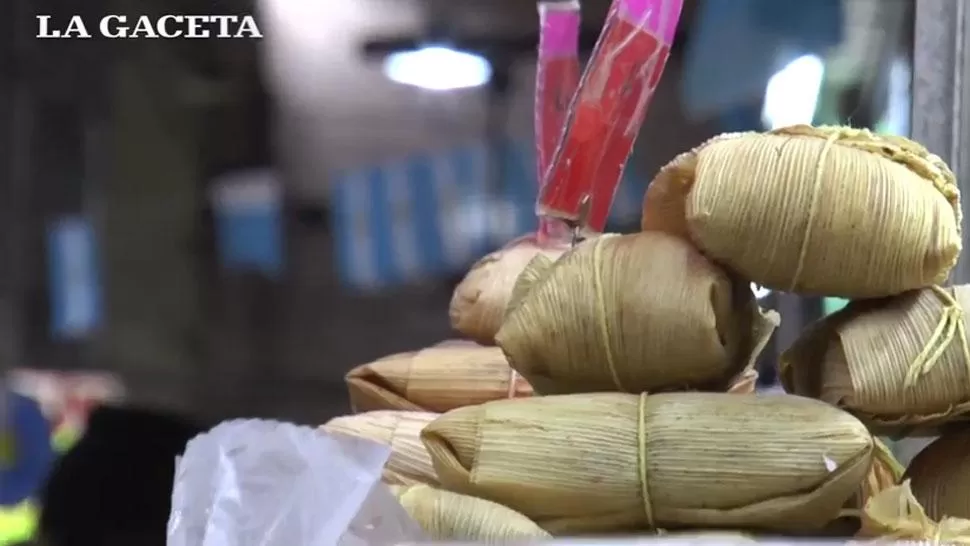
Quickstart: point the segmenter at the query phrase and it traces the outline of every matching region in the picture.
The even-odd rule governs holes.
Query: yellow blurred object
[[[919,144],[901,137],[881,136],[864,129],[799,125],[764,133],[723,134],[676,158],[661,170],[646,192],[642,224],[644,231],[663,231],[692,240],[705,255],[767,288],[803,294],[860,298],[882,297],[945,282],[961,251],[961,205],[955,177],[946,164]]]
[[[943,435],[921,451],[911,462],[906,472],[914,496],[924,508],[929,518],[936,520],[947,516],[957,518],[970,519],[970,429],[957,431],[946,431]]]
[[[319,428],[327,432],[345,434],[371,440],[388,445],[392,451],[383,471],[383,482],[398,485],[433,484],[438,483],[430,458],[420,438],[420,431],[440,415],[428,412],[391,411],[374,411],[355,415],[336,417]]]
[[[850,415],[822,402],[788,395],[746,396],[710,393],[674,393],[651,395],[603,393],[538,397],[494,402],[450,411],[426,427],[422,434],[440,481],[446,489],[498,502],[524,514],[555,535],[667,528],[757,529],[784,532],[817,531],[837,517],[847,500],[857,492],[870,467],[875,444],[865,426]]]
[[[928,541],[934,544],[970,544],[970,520],[958,518],[945,518],[939,521],[935,521],[929,517],[913,495],[908,479],[900,485],[884,490],[868,501],[863,514],[863,527],[859,534],[860,538],[920,541]]]
[[[499,348],[448,342],[419,351],[393,355],[356,367],[347,374],[346,379],[354,411],[398,410],[443,412],[455,408],[497,399],[531,396],[534,391],[524,378],[513,370]]]
[[[743,374],[752,368],[779,321],[775,312],[761,312],[746,282],[734,282],[726,272],[709,262],[685,241],[662,233],[640,233],[631,235],[606,235],[585,241],[554,263],[541,257],[534,258],[521,275],[507,314],[496,339],[513,366],[542,394],[619,391],[636,393],[676,389],[725,391]]]
[[[932,287],[880,300],[856,300],[840,311],[810,326],[782,356],[779,365],[780,378],[788,392],[820,399],[848,410],[879,431],[895,432],[909,430],[912,425],[932,425],[958,419],[966,421],[970,407],[970,349],[967,342],[967,320],[963,310],[970,301],[970,284],[946,288]]]
[[[27,542],[33,538],[37,531],[39,511],[32,502],[24,502],[12,508],[0,508],[0,546],[12,545]]]
[[[555,260],[569,248],[565,246],[539,246],[534,236],[525,236],[511,242],[503,248],[484,257],[474,264],[462,282],[456,286],[450,305],[449,314],[452,326],[461,333],[485,345],[494,345],[494,337],[499,329],[517,277],[529,261],[537,254]]]
[[[392,488],[404,508],[419,525],[435,540],[446,540],[469,541],[487,544],[502,544],[507,542],[535,538],[548,538],[550,534],[523,515],[505,506],[490,501],[438,489],[425,485],[417,486]]]

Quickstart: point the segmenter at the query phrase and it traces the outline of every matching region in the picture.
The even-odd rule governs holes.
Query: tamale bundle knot
[[[970,347],[968,343],[964,318],[964,310],[951,294],[935,285],[932,290],[943,302],[942,314],[936,328],[923,349],[914,360],[907,374],[904,384],[906,388],[911,388],[937,364],[945,352],[954,341],[959,341],[964,363],[968,370],[968,376],[970,376]]]

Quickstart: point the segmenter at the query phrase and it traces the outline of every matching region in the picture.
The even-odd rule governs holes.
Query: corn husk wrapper
[[[961,250],[961,214],[959,194],[954,175],[944,162],[920,145],[905,138],[876,135],[866,130],[843,127],[814,127],[799,125],[765,133],[724,134],[677,158],[661,170],[645,195],[642,229],[664,231],[691,239],[707,256],[765,287],[803,294],[865,298],[887,296],[945,281]]]
[[[520,513],[497,503],[424,485],[410,486],[393,486],[392,491],[412,518],[435,540],[467,541],[489,544],[503,544],[509,541],[517,541],[536,538],[549,538],[550,534]]]
[[[861,423],[852,416],[822,402],[788,395],[749,396],[709,393],[674,393],[651,395],[596,393],[493,402],[450,411],[426,427],[422,435],[442,485],[450,490],[492,500],[519,511],[555,535],[667,528],[759,529],[786,532],[815,530],[836,518],[846,501],[856,492],[869,469],[873,448],[872,437]]]
[[[554,263],[536,257],[519,277],[506,319],[496,339],[513,366],[542,394],[615,391],[634,392],[693,389],[723,392],[754,364],[778,323],[777,313],[760,311],[747,283],[736,282],[682,240],[662,233],[641,233],[630,235],[603,236],[582,243]]]
[[[852,520],[853,524],[857,526],[862,516],[862,511],[870,499],[874,497],[883,491],[901,484],[905,470],[895,457],[889,447],[878,438],[874,438],[874,448],[871,466],[856,495],[854,495],[841,515]]]
[[[933,544],[970,544],[970,520],[959,518],[945,518],[938,521],[930,518],[913,494],[909,480],[905,480],[902,484],[885,490],[868,501],[863,514],[863,526],[859,534],[860,538],[889,539],[904,541],[926,541]]]
[[[388,484],[397,485],[437,484],[438,480],[429,455],[420,438],[420,431],[440,415],[428,412],[388,411],[374,411],[355,415],[337,417],[322,425],[320,429],[333,433],[341,433],[367,439],[391,446],[391,454],[384,468],[383,481]]]
[[[965,420],[970,409],[970,354],[966,339],[966,319],[963,310],[970,301],[970,285],[945,288],[933,287],[879,300],[854,301],[845,308],[809,327],[782,357],[779,366],[781,380],[788,392],[820,399],[850,411],[881,432],[908,431],[914,425],[928,426],[956,419]]]
[[[970,519],[970,430],[956,430],[947,432],[920,452],[912,461],[907,470],[906,476],[910,481],[913,494],[931,519],[938,520],[944,517]]]
[[[525,379],[511,368],[500,348],[448,342],[421,351],[397,354],[354,368],[346,376],[352,407],[356,412],[392,409],[398,410],[442,412],[459,407],[497,399],[531,396],[534,390]]]
[[[517,277],[532,258],[539,254],[554,261],[569,248],[561,245],[549,246],[540,246],[533,235],[522,237],[511,242],[503,248],[484,257],[474,264],[464,279],[456,286],[449,308],[449,315],[452,327],[472,339],[484,345],[494,345],[494,337],[499,329]]]

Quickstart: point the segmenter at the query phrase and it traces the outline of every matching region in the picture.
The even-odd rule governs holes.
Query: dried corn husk
[[[540,246],[534,236],[525,236],[511,242],[503,248],[484,257],[474,264],[462,282],[455,288],[449,309],[449,314],[452,326],[458,331],[484,345],[493,345],[495,336],[501,324],[516,279],[528,262],[536,255],[541,255],[554,260],[569,248],[561,245],[548,246]]]
[[[928,541],[933,544],[970,544],[970,520],[958,518],[948,518],[938,521],[931,519],[914,496],[908,479],[900,485],[885,490],[874,497],[867,503],[863,516],[863,526],[859,537],[903,540]]]
[[[874,447],[872,463],[865,479],[862,483],[857,494],[852,498],[843,512],[843,516],[851,518],[853,522],[858,522],[861,517],[863,509],[869,500],[883,491],[899,484],[902,480],[905,469],[897,460],[889,448],[879,438],[874,438]]]
[[[798,125],[766,133],[724,134],[681,156],[663,168],[648,189],[644,202],[643,229],[663,231],[690,238],[707,256],[765,287],[799,293],[854,298],[883,297],[945,281],[961,250],[961,214],[959,194],[954,175],[941,159],[909,139],[877,135],[862,129]]]
[[[322,425],[321,429],[333,433],[341,433],[371,440],[388,445],[392,450],[383,472],[384,483],[399,485],[437,484],[438,481],[429,456],[420,439],[420,431],[440,415],[428,412],[390,411],[374,411],[366,413],[335,418]]]
[[[488,544],[503,544],[507,542],[535,538],[549,538],[549,534],[535,523],[516,511],[494,502],[434,488],[426,485],[392,487],[392,491],[412,518],[435,540],[451,540],[476,542]]]
[[[759,372],[755,369],[751,368],[744,371],[735,379],[733,384],[728,388],[727,392],[731,394],[751,394],[756,392],[758,377],[759,379]]]
[[[357,412],[389,409],[442,412],[459,407],[497,399],[527,396],[533,395],[532,388],[524,378],[513,370],[499,348],[448,342],[421,351],[397,354],[354,368],[346,376],[352,406]]]
[[[912,461],[907,470],[906,477],[910,480],[913,494],[927,512],[928,517],[937,520],[943,517],[970,519],[970,429],[969,430],[948,431],[918,454]]]
[[[496,338],[511,364],[542,394],[615,391],[634,392],[686,389],[723,391],[752,366],[778,323],[777,314],[760,310],[747,283],[735,282],[724,272],[704,258],[685,241],[662,233],[604,236],[582,243],[554,263],[537,256],[521,274],[505,320]]]
[[[848,410],[879,430],[908,430],[911,425],[929,425],[955,419],[966,419],[970,406],[970,356],[966,336],[966,318],[962,310],[970,301],[970,285],[944,289],[935,287],[878,300],[855,301],[842,310],[811,326],[781,358],[780,377],[788,392],[818,398]]]
[[[863,480],[871,462],[873,440],[864,426],[850,415],[819,401],[786,395],[746,396],[709,393],[675,393],[652,395],[597,393],[491,402],[448,412],[425,428],[422,435],[442,485],[450,490],[493,500],[523,513],[552,533],[605,532],[652,528],[743,528],[793,532],[819,529],[835,518]]]

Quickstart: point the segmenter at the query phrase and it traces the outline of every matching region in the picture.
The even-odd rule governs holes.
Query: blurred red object
[[[637,135],[666,63],[682,5],[682,0],[614,0],[602,33],[581,81],[568,115],[568,123],[540,191],[539,210],[540,215],[575,223],[581,231],[599,233],[604,230],[614,196]]]

